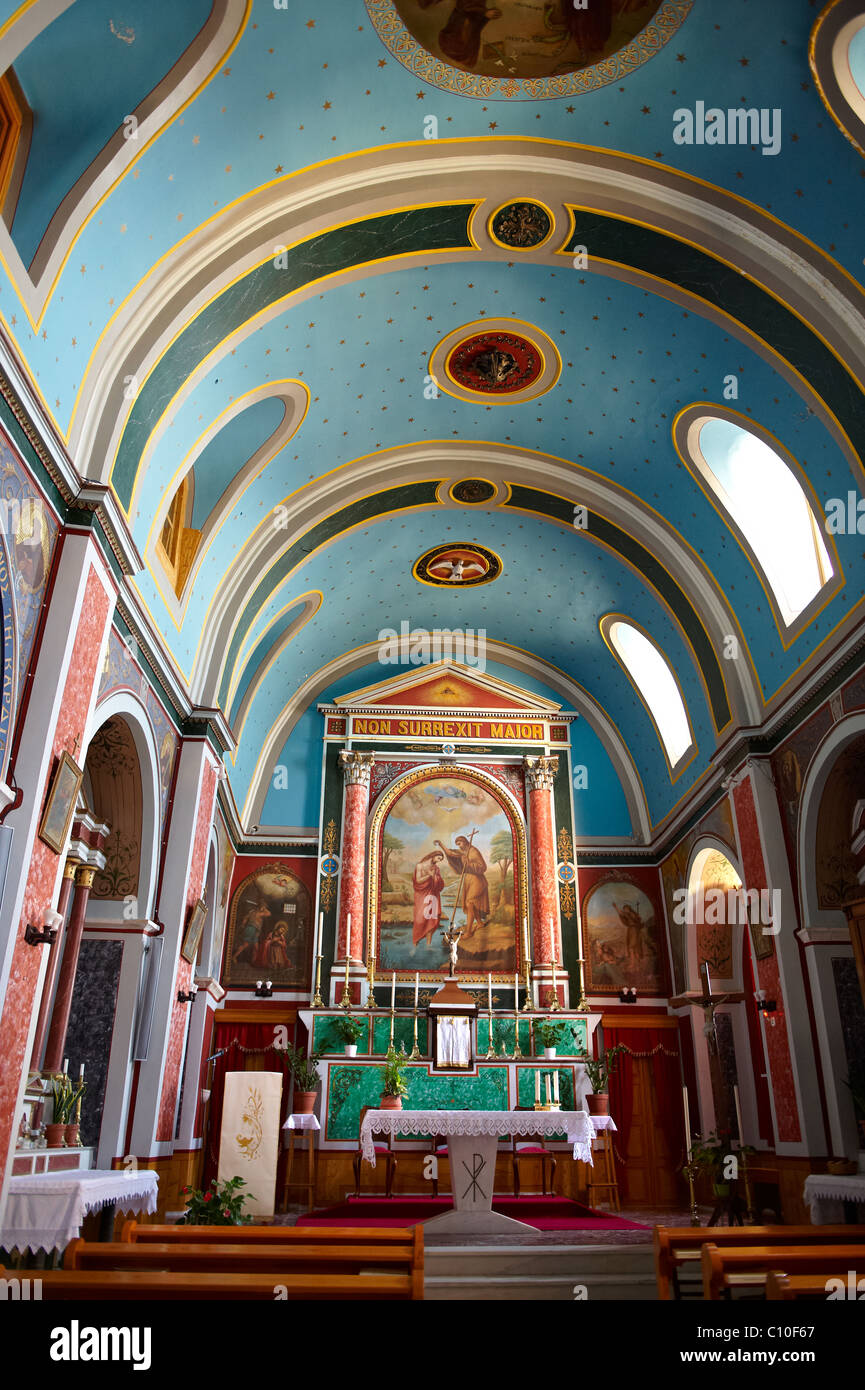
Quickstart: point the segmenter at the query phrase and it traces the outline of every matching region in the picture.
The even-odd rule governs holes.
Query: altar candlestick
[[[492,1014],[492,992],[491,973],[488,973],[488,1011]]]
[[[556,995],[556,967],[557,963],[554,954],[552,962],[552,982],[553,994]]]
[[[557,1070],[553,1074],[553,1098],[556,1103],[560,1103],[559,1084],[559,1075]]]
[[[740,1103],[738,1085],[734,1083],[734,1099],[737,1123],[739,1144],[741,1148],[744,1144],[744,1139]]]
[[[548,1106],[551,1104],[551,1087],[550,1076],[547,1072],[545,1076],[545,1082],[546,1102]]]
[[[419,972],[416,971],[414,1000],[414,1008],[416,1012],[418,1007],[419,985]]]
[[[687,1087],[683,1087],[683,1098],[686,1148],[688,1161],[690,1164],[691,1158],[691,1134],[689,1114],[689,1100]]]
[[[395,1011],[395,1000],[396,978],[395,971],[392,971],[392,983],[391,1006],[391,1012]]]
[[[79,1083],[83,1081],[85,1069],[85,1064],[82,1062],[79,1069]],[[737,1096],[737,1108],[738,1106],[738,1094]],[[740,1129],[741,1131],[741,1124]]]
[[[536,1104],[540,1104],[541,1096],[541,1078],[540,1069],[535,1069],[535,1100]]]
[[[515,994],[514,1003],[515,1011],[518,1007],[519,979],[519,976],[516,972],[514,977],[515,987]]]
[[[345,987],[347,991],[349,987],[349,981],[350,961],[347,956],[345,964]]]

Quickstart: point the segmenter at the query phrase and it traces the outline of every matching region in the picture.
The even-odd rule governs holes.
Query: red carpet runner
[[[407,1227],[452,1210],[452,1203],[449,1198],[396,1197],[389,1200],[376,1197],[351,1198],[342,1203],[301,1217],[296,1221],[298,1226],[319,1224],[326,1225]],[[564,1197],[499,1198],[493,1202],[493,1210],[505,1216],[528,1223],[537,1229],[554,1231],[647,1230],[651,1228],[605,1212],[596,1211]]]

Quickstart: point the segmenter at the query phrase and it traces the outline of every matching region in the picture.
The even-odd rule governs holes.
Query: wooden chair
[[[519,1164],[526,1159],[540,1159],[543,1196],[547,1194],[546,1170],[548,1159],[550,1163],[550,1172],[549,1195],[554,1195],[554,1184],[556,1169],[556,1157],[554,1152],[545,1146],[543,1135],[539,1133],[522,1137],[514,1135],[511,1141],[511,1154],[514,1198],[518,1198],[520,1194]],[[533,1107],[515,1106],[516,1111],[533,1111]]]
[[[765,1225],[750,1227],[655,1227],[653,1237],[658,1295],[661,1300],[681,1299],[684,1294],[679,1275],[684,1269],[699,1267],[703,1245],[710,1242],[721,1249],[728,1247],[744,1248],[753,1245],[780,1247],[790,1245],[854,1245],[863,1243],[862,1229],[848,1226],[785,1226]],[[702,1284],[694,1281],[693,1293],[702,1298]]]
[[[865,1260],[865,1245],[767,1246],[733,1247],[722,1250],[710,1241],[702,1247],[703,1297],[707,1300],[729,1299],[734,1291],[751,1290],[763,1298],[769,1271],[781,1271],[789,1275],[822,1275],[825,1279],[834,1276],[846,1277],[852,1262]]]
[[[588,1204],[591,1208],[596,1206],[594,1195],[597,1191],[608,1195],[599,1199],[608,1203],[612,1212],[613,1206],[617,1212],[621,1211],[619,1193],[613,1148],[612,1131],[608,1128],[596,1134],[592,1140],[592,1153],[594,1162],[588,1169],[587,1188]]]
[[[390,1199],[393,1195],[393,1184],[397,1163],[397,1159],[393,1149],[393,1136],[388,1134],[387,1143],[374,1143],[374,1151],[377,1159],[385,1156],[386,1162],[385,1196]],[[360,1197],[360,1182],[361,1166],[364,1160],[359,1140],[358,1148],[355,1152],[352,1159],[355,1182],[355,1198]],[[376,1107],[364,1106],[360,1111],[359,1130],[362,1125],[367,1111]]]

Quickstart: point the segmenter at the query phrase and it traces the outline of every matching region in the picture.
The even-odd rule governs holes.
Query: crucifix
[[[80,742],[80,737],[76,733],[73,743],[73,753],[77,758],[77,753]]]
[[[728,994],[713,995],[708,961],[703,961],[700,968],[701,981],[703,988],[702,997],[697,1001],[704,1012],[704,1034],[707,1044],[711,1082],[716,1112],[716,1129],[729,1128],[730,1121],[729,1106],[729,1099],[722,1072],[717,1036],[716,1015],[717,1008],[727,1000]]]

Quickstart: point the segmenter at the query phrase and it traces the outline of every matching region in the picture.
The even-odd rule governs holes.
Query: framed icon
[[[40,838],[59,855],[64,850],[84,773],[65,750],[61,755],[50,785],[38,833]]]

